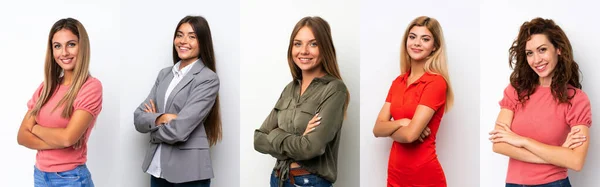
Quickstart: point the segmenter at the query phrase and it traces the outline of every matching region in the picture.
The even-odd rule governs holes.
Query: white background
[[[221,113],[223,125],[223,140],[211,149],[211,153],[215,178],[212,179],[211,186],[239,186],[239,88],[239,52],[239,1],[186,1],[151,3],[136,0],[122,2],[121,17],[121,40],[113,45],[121,50],[113,52],[121,55],[117,60],[122,64],[118,67],[124,70],[121,82],[120,125],[121,148],[118,152],[120,156],[118,170],[120,178],[119,186],[149,186],[150,175],[142,172],[141,165],[148,146],[149,135],[136,132],[133,125],[133,113],[136,107],[147,97],[159,71],[163,68],[173,65],[172,58],[173,37],[178,22],[187,15],[200,15],[206,18],[211,30],[216,58],[217,73],[220,80],[220,91]]]
[[[488,140],[488,132],[492,130],[497,116],[500,110],[498,103],[502,98],[504,89],[509,83],[509,77],[512,70],[508,65],[508,50],[513,41],[517,37],[520,26],[525,22],[537,17],[552,19],[565,31],[572,45],[575,59],[579,66],[583,76],[582,86],[591,101],[593,121],[600,121],[600,101],[597,97],[600,93],[600,88],[597,83],[600,79],[600,74],[594,71],[600,69],[598,62],[597,52],[600,39],[597,32],[600,27],[596,24],[591,24],[592,18],[598,17],[597,6],[593,5],[566,3],[557,3],[563,1],[553,1],[544,3],[524,1],[484,1],[481,5],[481,39],[480,43],[481,49],[481,102],[480,154],[481,186],[497,187],[504,186],[508,164],[508,157],[492,152],[492,145]],[[597,159],[600,155],[599,144],[595,137],[598,133],[598,127],[592,126],[589,137],[590,145],[584,169],[580,172],[569,171],[569,177],[573,186],[596,186],[600,181],[597,176],[600,171],[600,163]]]
[[[241,72],[241,102],[240,147],[242,160],[241,165],[241,186],[247,187],[268,186],[272,170],[276,160],[269,155],[261,154],[253,149],[253,140],[254,130],[259,128],[275,104],[285,86],[292,80],[291,74],[287,62],[287,50],[291,33],[296,23],[305,16],[320,16],[326,20],[331,27],[333,42],[336,49],[339,67],[345,83],[350,92],[350,102],[347,115],[343,125],[338,157],[338,179],[334,186],[356,186],[359,182],[359,108],[359,26],[358,1],[351,1],[251,1],[242,1],[241,40],[242,53]]]
[[[27,110],[26,103],[43,80],[43,72],[49,31],[54,23],[60,19],[70,17],[77,19],[84,25],[90,38],[91,50],[90,70],[91,74],[102,82],[103,88],[103,109],[96,122],[88,143],[88,160],[87,165],[91,172],[96,186],[115,186],[116,174],[114,170],[118,155],[116,151],[119,146],[120,137],[116,136],[119,131],[119,124],[116,120],[119,116],[119,85],[120,79],[117,68],[119,64],[118,56],[120,48],[119,25],[120,15],[118,1],[105,1],[97,3],[83,3],[75,1],[64,3],[57,1],[41,1],[35,2],[12,1],[0,5],[0,24],[2,28],[0,32],[0,54],[4,71],[0,74],[0,82],[3,88],[1,94],[0,101],[1,105],[0,109],[4,127],[0,134],[0,144],[3,149],[0,165],[4,167],[0,172],[3,182],[2,186],[33,186],[33,173],[36,151],[18,145],[16,138],[18,129]]]
[[[361,79],[361,126],[360,130],[361,186],[386,186],[387,170],[389,154],[393,140],[389,138],[375,138],[372,131],[377,116],[383,105],[392,82],[400,73],[400,63],[399,59],[401,42],[406,28],[413,19],[423,15],[435,18],[441,23],[447,47],[448,63],[450,78],[454,90],[455,100],[454,106],[443,118],[437,136],[436,142],[438,157],[444,170],[448,186],[460,186],[469,187],[478,186],[479,164],[478,165],[479,144],[478,140],[479,118],[479,58],[478,5],[476,1],[456,1],[445,3],[437,1],[421,1],[417,4],[410,4],[406,2],[386,1],[361,1],[361,31],[360,35],[361,49]],[[400,11],[397,7],[404,7]]]

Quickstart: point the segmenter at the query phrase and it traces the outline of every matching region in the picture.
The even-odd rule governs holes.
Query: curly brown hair
[[[575,92],[569,96],[569,85],[579,89],[583,88],[580,82],[580,71],[578,66],[573,57],[572,47],[569,40],[564,32],[553,20],[540,18],[538,17],[522,24],[517,38],[513,43],[509,50],[509,66],[514,70],[510,77],[510,82],[517,92],[519,101],[523,105],[529,98],[529,96],[535,92],[535,88],[539,85],[539,77],[529,65],[527,61],[526,50],[525,51],[526,42],[530,40],[532,35],[537,34],[542,34],[546,36],[553,46],[561,51],[557,64],[553,72],[551,86],[551,92],[554,98],[560,103],[568,103],[574,96]]]

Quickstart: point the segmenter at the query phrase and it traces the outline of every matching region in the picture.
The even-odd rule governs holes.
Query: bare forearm
[[[35,125],[32,129],[31,133],[38,137],[45,142],[49,144],[54,146],[58,146],[67,147],[72,145],[77,141],[75,140],[71,141],[66,134],[66,129],[64,128],[52,128],[46,127],[39,125]]]
[[[63,148],[65,147],[55,145],[51,145],[47,143],[29,131],[27,130],[20,130],[23,131],[19,133],[18,138],[18,143],[21,145],[30,149],[38,150],[57,149]]]
[[[575,153],[575,150],[559,146],[554,146],[545,144],[529,138],[527,138],[527,142],[524,146],[524,148],[544,160],[551,164],[562,167],[568,168],[573,170],[578,171],[582,169],[585,158],[580,156]]]
[[[373,129],[373,133],[375,137],[387,137],[391,136],[394,132],[400,128],[401,128],[401,124],[396,121],[377,121]]]
[[[500,154],[507,156],[511,158],[525,162],[541,164],[549,164],[548,162],[529,151],[527,149],[515,147],[509,144],[505,143],[494,143],[493,147],[493,151]]]

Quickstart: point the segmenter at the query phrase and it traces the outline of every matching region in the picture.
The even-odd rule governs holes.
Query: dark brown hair
[[[308,16],[303,18],[299,21],[298,21],[293,30],[291,35],[287,53],[288,63],[292,76],[294,80],[298,79],[302,79],[302,73],[300,68],[294,63],[293,59],[292,50],[295,37],[302,28],[306,27],[310,28],[316,40],[319,51],[319,55],[318,59],[321,63],[322,68],[324,69],[326,73],[338,79],[342,80],[337,61],[336,52],[333,43],[331,34],[331,30],[329,24],[325,20],[320,17],[316,16],[312,17]],[[345,114],[350,98],[349,92],[347,90],[347,98],[346,102],[344,106],[344,112]]]
[[[570,99],[574,97],[574,94],[570,96],[568,90],[570,85],[576,88],[581,89],[579,68],[573,57],[572,47],[569,40],[563,30],[550,19],[544,19],[538,17],[522,24],[517,38],[513,43],[509,51],[509,66],[514,70],[510,77],[511,84],[517,91],[519,102],[523,104],[529,99],[529,96],[535,92],[535,88],[539,85],[539,77],[535,71],[528,65],[525,48],[526,42],[530,40],[532,35],[537,34],[544,34],[554,47],[560,51],[557,64],[554,70],[551,85],[551,92],[554,98],[560,103],[569,103]]]
[[[190,24],[194,31],[200,50],[199,57],[206,67],[216,73],[216,66],[211,33],[209,25],[207,21],[204,17],[198,16],[186,16],[179,22],[176,28],[173,39],[177,34],[177,30],[182,24],[186,23]],[[210,112],[206,118],[204,124],[207,135],[208,140],[211,146],[216,144],[220,140],[222,139],[222,122],[220,116],[220,111],[219,96],[217,92],[217,96],[214,104]],[[179,57],[175,46],[173,46],[173,63],[175,64],[181,60]]]

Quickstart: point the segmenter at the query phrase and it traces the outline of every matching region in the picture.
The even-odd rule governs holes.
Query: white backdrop
[[[287,50],[292,29],[299,20],[306,16],[322,16],[330,25],[339,65],[344,81],[350,92],[351,98],[346,119],[343,125],[338,160],[338,179],[334,186],[358,186],[359,180],[359,111],[359,26],[358,1],[304,1],[300,2],[284,1],[256,1],[251,2],[241,1],[241,37],[242,56],[241,69],[241,94],[240,155],[243,159],[241,163],[241,187],[268,186],[272,169],[276,161],[273,157],[256,152],[253,148],[253,141],[254,129],[259,128],[262,123],[272,109],[282,90],[292,79],[287,62]]]
[[[160,69],[173,65],[172,58],[173,35],[178,22],[187,15],[200,15],[206,18],[210,26],[216,55],[217,72],[220,80],[220,93],[221,111],[223,126],[223,140],[211,149],[211,153],[215,178],[211,181],[211,186],[239,186],[239,180],[239,97],[239,59],[239,2],[234,0],[224,1],[180,1],[176,2],[156,1],[152,3],[146,1],[136,0],[122,2],[121,23],[121,41],[113,45],[119,47],[115,54],[121,56],[116,60],[122,62],[118,68],[123,69],[120,92],[121,96],[120,109],[120,128],[121,146],[118,170],[120,178],[119,186],[149,186],[150,175],[146,174],[142,171],[141,166],[148,144],[149,136],[135,131],[133,124],[133,111],[146,97],[154,83]]]
[[[596,71],[600,68],[599,59],[596,54],[598,49],[597,45],[600,41],[597,31],[600,27],[596,24],[592,24],[593,18],[598,17],[597,5],[565,3],[561,1],[553,1],[542,3],[538,2],[518,1],[484,1],[481,5],[481,39],[480,43],[481,49],[481,102],[480,154],[481,186],[497,187],[504,186],[508,164],[508,157],[492,152],[492,145],[489,141],[488,132],[492,130],[497,116],[500,110],[498,103],[502,98],[504,89],[509,83],[509,76],[512,71],[508,65],[508,50],[518,33],[520,26],[525,22],[537,17],[552,19],[565,31],[573,47],[574,56],[580,67],[583,77],[583,89],[588,95],[592,105],[593,121],[600,121],[600,99],[596,96],[600,95],[600,88],[597,83],[600,79],[600,75]],[[599,144],[595,137],[599,131],[593,124],[590,133],[590,145],[584,169],[580,172],[569,171],[569,177],[573,186],[596,186],[600,181],[596,176],[600,171],[600,163],[597,159],[600,155]]]
[[[423,15],[435,18],[439,21],[442,27],[447,45],[448,64],[450,77],[455,96],[455,103],[453,108],[443,117],[436,141],[438,157],[446,175],[448,186],[459,186],[470,187],[479,186],[478,142],[479,100],[479,48],[478,44],[479,36],[479,23],[477,1],[454,1],[446,3],[435,1],[421,1],[417,4],[409,5],[405,2],[387,1],[361,1],[361,31],[360,35],[361,49],[361,79],[361,107],[360,130],[361,186],[385,186],[387,177],[387,165],[392,142],[391,138],[375,138],[372,132],[378,113],[383,105],[392,81],[400,74],[400,48],[403,35],[408,24],[415,18]]]
[[[115,151],[119,146],[120,137],[113,135],[118,133],[119,124],[115,122],[119,115],[119,77],[114,75],[122,71],[114,67],[119,66],[119,61],[114,58],[118,56],[119,30],[119,6],[118,1],[106,1],[95,3],[83,3],[75,1],[67,3],[60,1],[41,1],[35,2],[13,1],[8,2],[3,1],[0,6],[0,24],[2,28],[0,32],[0,54],[4,71],[0,75],[0,82],[4,89],[1,94],[0,101],[3,105],[0,109],[5,128],[0,133],[0,144],[4,149],[0,162],[5,169],[0,170],[4,186],[33,186],[33,166],[35,162],[35,151],[21,146],[16,142],[16,135],[22,119],[27,110],[26,103],[43,80],[43,72],[48,36],[51,26],[60,19],[70,17],[77,19],[84,25],[90,38],[91,50],[90,70],[91,74],[102,82],[103,88],[103,109],[96,122],[88,143],[88,160],[87,165],[91,172],[96,186],[115,186],[116,175],[113,171],[118,156]]]

